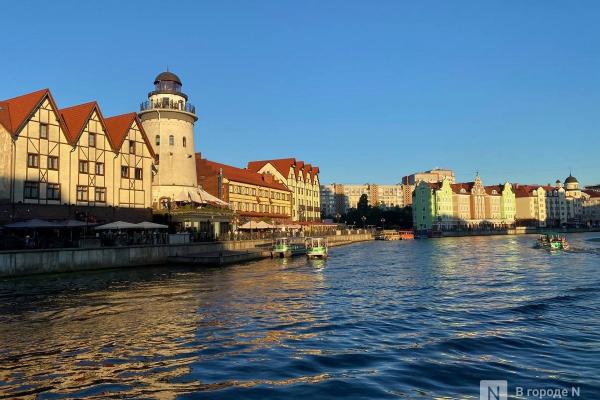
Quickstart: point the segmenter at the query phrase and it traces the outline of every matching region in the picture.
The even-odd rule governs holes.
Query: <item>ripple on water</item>
[[[37,277],[0,281],[0,398],[233,398],[255,399],[273,398],[478,398],[479,379],[509,379],[509,385],[541,387],[581,386],[584,398],[600,398],[598,379],[600,375],[600,305],[599,254],[590,250],[559,255],[531,249],[532,237],[449,238],[443,240],[365,243],[332,249],[328,261],[316,265],[301,258],[289,260],[265,260],[222,269],[152,268]],[[576,235],[570,240],[577,249],[589,249],[588,235]]]

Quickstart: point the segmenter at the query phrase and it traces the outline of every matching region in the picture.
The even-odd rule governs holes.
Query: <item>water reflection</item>
[[[516,383],[540,386],[577,381],[588,398],[599,397],[595,379],[600,373],[597,360],[600,356],[598,276],[598,255],[592,252],[575,252],[559,256],[531,248],[531,237],[491,237],[384,243],[364,243],[332,249],[328,260],[285,259],[267,260],[222,269],[156,268],[48,276],[0,282],[0,397],[13,398],[179,398],[196,397],[243,398],[355,397],[376,398],[399,397],[476,397],[479,379],[508,376]],[[590,246],[584,235],[570,239],[575,247]]]

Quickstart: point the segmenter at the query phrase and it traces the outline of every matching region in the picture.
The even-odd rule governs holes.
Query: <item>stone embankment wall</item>
[[[0,252],[0,277],[7,277],[37,274],[66,272],[166,264],[169,258],[220,252],[221,251],[241,251],[268,246],[272,240],[251,240],[246,241],[237,241],[198,243],[175,245],[153,245],[118,247],[92,248],[57,249],[14,251],[6,251]],[[328,239],[331,246],[372,239],[370,234],[356,234],[355,235],[333,236]]]

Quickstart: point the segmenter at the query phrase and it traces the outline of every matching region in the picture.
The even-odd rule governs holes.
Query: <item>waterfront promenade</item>
[[[248,254],[248,250],[267,249],[272,242],[271,238],[266,239],[207,242],[197,242],[185,244],[144,245],[112,247],[48,249],[7,251],[0,252],[0,277],[10,277],[37,274],[82,271],[101,269],[139,267],[144,266],[168,264],[172,258],[196,256],[204,254],[233,253]],[[328,239],[331,246],[368,240],[372,240],[372,234],[368,232],[329,236]],[[267,257],[261,254],[252,252],[252,257],[240,257],[234,261],[246,261],[251,259]]]

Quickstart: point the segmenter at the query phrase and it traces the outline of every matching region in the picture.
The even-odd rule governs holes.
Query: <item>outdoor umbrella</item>
[[[136,224],[137,227],[144,229],[168,229],[168,227],[169,226],[146,221]]]
[[[5,225],[6,228],[17,229],[28,229],[49,228],[57,228],[62,226],[58,223],[37,219],[25,220],[27,221],[16,222],[11,224]]]
[[[140,227],[136,224],[131,223],[122,221],[118,221],[114,222],[99,226],[95,227],[96,230],[111,230],[132,229],[140,229]]]

